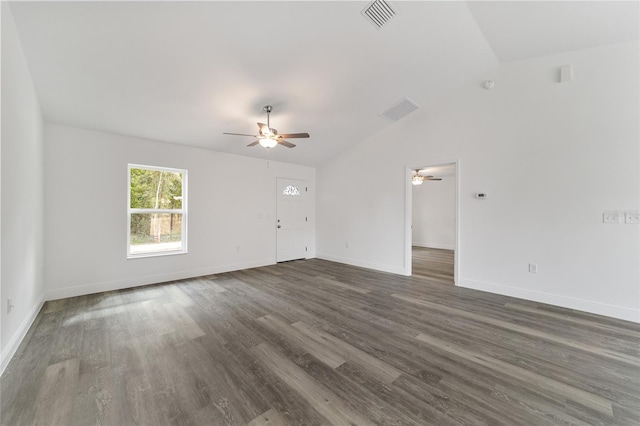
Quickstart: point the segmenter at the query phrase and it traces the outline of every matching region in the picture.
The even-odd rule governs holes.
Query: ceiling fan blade
[[[234,135],[245,136],[258,137],[255,135],[245,134],[235,133],[231,133],[223,132],[223,134],[230,135]]]
[[[279,136],[283,138],[308,138],[311,136],[307,133],[291,133],[289,134],[280,134]]]
[[[247,145],[247,147],[255,146],[255,145],[259,144],[259,143],[258,139],[257,141],[255,141]]]
[[[424,180],[437,181],[442,181],[442,178],[426,177],[425,176]]]
[[[291,148],[295,147],[296,145],[285,140],[279,139],[277,142],[282,145],[286,147]]]

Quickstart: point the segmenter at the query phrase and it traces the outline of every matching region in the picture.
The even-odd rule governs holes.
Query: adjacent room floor
[[[1,379],[1,424],[10,425],[248,424],[253,425],[305,424],[518,425],[637,425],[640,418],[640,325],[612,319],[461,288],[420,277],[402,277],[315,259],[150,286],[47,302]]]
[[[434,282],[439,282],[452,285],[454,284],[454,251],[452,250],[430,248],[414,246],[412,248],[412,274],[416,277],[427,278]]]

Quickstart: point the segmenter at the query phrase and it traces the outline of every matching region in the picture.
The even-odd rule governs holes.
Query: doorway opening
[[[407,168],[406,225],[405,274],[448,285],[456,285],[459,253],[458,246],[458,212],[459,162],[454,161],[424,164],[420,166]]]

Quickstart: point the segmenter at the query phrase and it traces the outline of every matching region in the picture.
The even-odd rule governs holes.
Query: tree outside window
[[[128,257],[140,257],[153,255],[186,253],[186,183],[187,171],[183,170],[130,164],[128,168],[129,173],[128,236]]]

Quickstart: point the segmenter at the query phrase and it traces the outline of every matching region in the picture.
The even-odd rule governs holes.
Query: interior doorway
[[[458,240],[458,210],[459,164],[457,160],[448,162],[432,163],[420,166],[407,168],[407,177],[406,218],[407,226],[405,262],[406,275],[424,278],[447,285],[453,285],[457,282]]]

